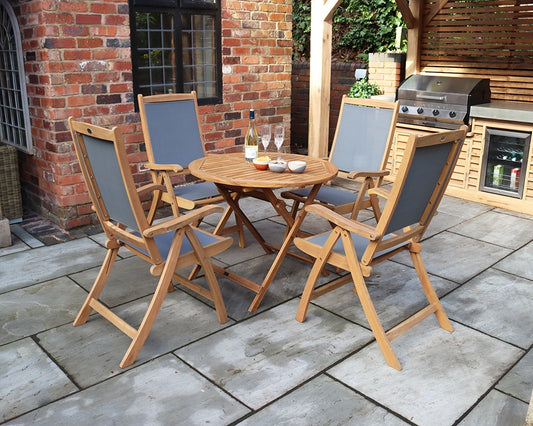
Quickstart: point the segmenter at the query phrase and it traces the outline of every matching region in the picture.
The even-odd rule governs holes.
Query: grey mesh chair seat
[[[328,204],[333,205],[340,205],[352,203],[356,200],[357,194],[346,189],[343,189],[326,185],[323,185],[319,190],[315,200]],[[302,188],[304,189],[294,190],[290,192],[303,198],[307,198],[312,188]]]
[[[177,196],[189,199],[194,201],[216,197],[220,197],[220,193],[217,188],[215,184],[211,182],[199,182],[197,183],[184,185],[174,186],[174,194]]]

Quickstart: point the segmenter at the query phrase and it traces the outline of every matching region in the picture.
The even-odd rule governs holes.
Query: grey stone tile
[[[2,422],[54,401],[78,390],[65,374],[61,371],[31,339],[27,338],[0,347],[0,395],[0,418]]]
[[[437,234],[454,226],[465,220],[458,216],[454,215],[441,211],[437,211],[437,214],[435,214],[423,237],[425,239]]]
[[[6,255],[23,251],[30,249],[30,247],[26,244],[23,241],[13,234],[11,234],[11,236],[12,244],[9,246],[0,248],[0,257]]]
[[[489,211],[453,227],[451,231],[466,236],[497,245],[513,249],[516,249],[533,240],[533,221],[511,215]]]
[[[102,264],[106,250],[88,238],[84,238],[50,246],[47,246],[12,254],[2,257],[2,263],[0,271],[0,293],[50,280],[66,274],[73,273]]]
[[[386,261],[375,266],[373,275],[365,279],[367,287],[379,317],[385,329],[389,329],[424,307],[428,303],[415,270],[394,262]],[[357,295],[353,290],[353,284],[351,283],[315,299],[312,303],[316,304],[363,326],[369,328],[369,325]],[[436,292],[440,296],[456,288],[457,284],[438,277],[430,277]]]
[[[124,371],[119,368],[119,364],[131,342],[129,338],[108,322],[98,315],[93,315],[85,324],[75,327],[70,324],[39,334],[40,343],[68,373],[79,386],[85,388]],[[194,341],[232,324],[232,320],[222,325],[218,322],[215,311],[203,303],[178,290],[167,295],[153,327],[136,361],[135,366]],[[136,328],[146,311],[151,298],[147,297],[120,307],[115,310],[123,319]]]
[[[533,220],[533,215],[529,214],[522,213],[514,211],[508,210],[501,208],[495,208],[494,211],[497,212],[512,215],[518,217],[525,218],[523,219]]]
[[[428,272],[462,284],[511,253],[510,249],[505,248],[446,231],[425,240],[422,244],[422,250],[421,255]],[[412,265],[410,257],[407,252],[403,252],[393,257],[394,260],[410,266]]]
[[[533,280],[533,262],[531,261],[533,258],[533,242],[515,251],[507,257],[502,260],[495,265],[495,268],[532,280]]]
[[[532,308],[533,294],[533,282],[493,269],[489,269],[443,298],[442,303],[450,318],[505,341],[526,349],[533,345],[533,312]]]
[[[387,365],[375,341],[328,371],[331,375],[371,399],[408,419],[418,425],[451,425],[461,417],[504,373],[524,352],[517,348],[456,323],[453,324],[455,331],[451,333],[439,328],[437,321],[432,318],[424,321],[433,321],[434,327],[416,326],[394,340],[392,345],[404,368],[400,372]]]
[[[497,385],[496,388],[525,402],[529,402],[533,392],[533,349],[530,349],[528,353],[503,377]]]
[[[496,426],[523,426],[528,407],[526,403],[497,391],[493,390],[457,425],[464,426],[495,425]]]
[[[312,265],[287,255],[281,265],[261,303],[257,311],[249,313],[248,309],[255,297],[255,293],[223,277],[217,276],[228,314],[232,319],[241,320],[297,296],[302,292]],[[276,254],[262,256],[245,262],[240,263],[227,269],[258,284],[262,283],[275,258]],[[326,277],[321,276],[318,281],[320,285],[338,276],[332,273]],[[213,306],[212,302],[205,300],[209,305]]]
[[[341,359],[371,340],[372,336],[370,332],[362,328],[325,311],[317,312],[302,324],[295,320],[297,301],[290,301],[241,323],[189,345],[177,351],[177,355],[248,406],[256,409],[279,397],[288,391],[316,374],[336,361]]]
[[[34,411],[11,422],[12,426],[33,424],[46,425],[69,424],[149,425],[171,425],[228,424],[248,413],[249,409],[233,399],[172,355],[167,355],[81,392]]]
[[[87,295],[83,290],[72,281],[65,277],[61,277],[54,280],[6,293],[0,294],[0,307],[2,327],[0,329],[0,345],[9,342],[67,323],[71,323],[75,318]]]
[[[493,207],[487,205],[450,196],[445,195],[442,199],[438,209],[439,212],[443,212],[451,215],[459,217],[465,220],[469,219],[485,212],[493,209]]]
[[[255,425],[299,425],[303,426],[314,425],[355,425],[359,426],[392,425],[404,425],[409,424],[339,383],[324,375],[321,375],[311,381],[238,424],[242,426]]]
[[[153,293],[157,285],[159,278],[150,274],[150,268],[151,264],[136,256],[123,259],[117,259],[114,264],[107,282],[101,295],[100,300],[109,306],[114,306],[128,302]],[[88,291],[91,289],[100,269],[100,266],[68,276]]]

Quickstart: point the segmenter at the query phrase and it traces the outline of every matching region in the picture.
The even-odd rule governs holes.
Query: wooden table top
[[[245,160],[243,153],[230,153],[228,154],[211,154],[207,156],[193,161],[188,166],[191,173],[201,179],[224,185],[252,188],[274,188],[295,187],[323,183],[335,178],[339,170],[335,165],[327,161],[307,156],[295,154],[282,154],[283,161],[302,160],[308,163],[303,173],[292,173],[287,169],[281,173],[276,173],[269,170],[257,170],[252,163]]]

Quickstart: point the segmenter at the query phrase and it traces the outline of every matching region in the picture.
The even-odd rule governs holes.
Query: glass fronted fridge
[[[480,190],[518,198],[522,198],[523,191],[531,138],[531,132],[526,132],[512,131],[494,128],[487,128],[485,138],[485,146],[483,158]]]

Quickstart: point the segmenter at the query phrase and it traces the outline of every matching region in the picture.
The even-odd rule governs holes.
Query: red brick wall
[[[140,182],[146,179],[146,174],[139,171],[139,166],[145,159],[139,118],[133,103],[128,1],[124,0],[75,1],[39,0],[20,0],[13,3],[21,30],[35,155],[21,154],[21,178],[25,205],[68,229],[89,223],[95,219],[90,213],[89,199],[79,171],[66,119],[70,116],[107,127],[118,125],[124,134],[135,180]],[[208,151],[239,151],[248,119],[248,109],[256,108],[258,122],[284,122],[287,127],[287,145],[290,139],[289,126],[290,121],[292,0],[274,0],[267,3],[260,0],[222,0],[223,90],[223,104],[200,107],[202,127]]]
[[[291,149],[306,151],[308,144],[309,95],[309,63],[293,63],[292,86],[291,127]],[[331,71],[330,117],[329,132],[329,146],[331,146],[333,140],[338,118],[341,103],[343,95],[348,93],[355,81],[355,71],[358,67],[363,68],[364,64],[348,63],[333,63]]]

